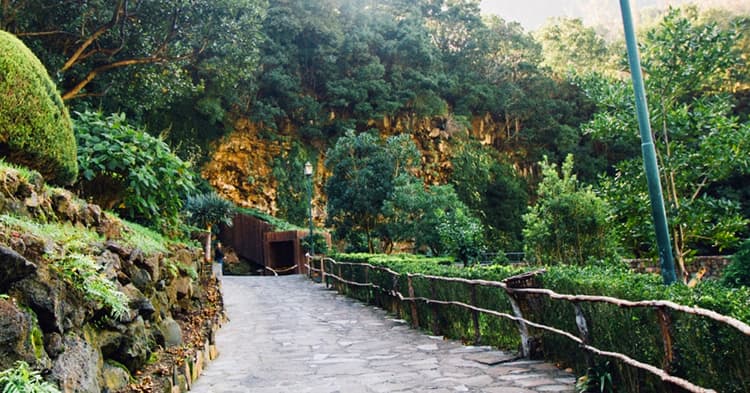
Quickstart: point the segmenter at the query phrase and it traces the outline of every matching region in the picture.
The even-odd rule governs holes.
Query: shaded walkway
[[[274,277],[223,277],[224,299],[230,321],[217,333],[218,358],[208,365],[202,376],[193,387],[193,392],[321,393],[410,392],[472,392],[505,393],[573,392],[574,378],[551,365],[533,361],[513,361],[490,365],[509,358],[506,354],[487,347],[468,347],[456,342],[431,337],[411,329],[401,321],[394,320],[382,310],[349,299],[308,280],[301,275]]]

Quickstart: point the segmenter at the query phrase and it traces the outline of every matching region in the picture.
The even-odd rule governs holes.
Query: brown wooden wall
[[[232,226],[228,226],[222,225],[218,236],[222,243],[234,249],[238,256],[263,266],[266,260],[264,242],[264,234],[273,230],[272,226],[266,222],[252,216],[243,214],[239,214],[234,217]]]

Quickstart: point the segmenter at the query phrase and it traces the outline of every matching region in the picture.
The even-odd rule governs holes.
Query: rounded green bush
[[[78,171],[76,154],[77,150],[70,117],[56,88],[39,59],[18,39],[9,33],[0,30],[0,156],[5,156],[8,161],[37,170],[50,182],[60,184],[70,184],[75,180]]]

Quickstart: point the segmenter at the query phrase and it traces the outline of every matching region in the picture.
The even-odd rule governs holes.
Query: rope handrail
[[[686,306],[665,300],[656,300],[632,301],[606,296],[584,295],[574,295],[560,294],[547,289],[525,288],[508,288],[513,292],[545,295],[553,299],[562,300],[567,300],[571,302],[591,302],[606,303],[627,308],[645,307],[658,308],[669,308],[678,311],[690,314],[709,318],[722,323],[732,326],[744,334],[750,336],[750,325],[731,317],[726,316],[714,311],[695,306]]]
[[[606,296],[560,294],[549,289],[527,288],[511,288],[504,282],[475,279],[467,279],[456,277],[437,276],[418,273],[404,273],[408,277],[415,277],[441,281],[456,282],[468,284],[503,288],[510,292],[544,295],[557,300],[567,300],[573,302],[592,302],[607,303],[621,307],[635,308],[640,307],[665,307],[678,311],[709,318],[719,322],[727,324],[735,328],[744,334],[750,336],[750,325],[734,318],[723,315],[714,311],[696,306],[686,306],[665,300],[630,301]],[[325,258],[335,264],[342,265],[351,265],[366,266],[398,275],[402,274],[387,268],[366,263],[338,262],[330,258]],[[530,275],[546,272],[542,269],[523,275]]]
[[[711,319],[735,328],[745,335],[750,335],[750,326],[734,318],[723,315],[714,311],[695,306],[691,307],[664,300],[631,301],[605,296],[559,294],[551,290],[536,288],[512,288],[506,282],[513,279],[526,278],[545,272],[541,270],[512,277],[501,282],[487,280],[437,276],[418,273],[398,273],[388,268],[367,263],[339,262],[327,257],[319,259],[321,269],[306,265],[310,270],[320,272],[323,281],[328,277],[348,285],[373,288],[387,293],[403,302],[411,302],[420,301],[429,304],[452,305],[503,318],[563,336],[575,342],[583,349],[600,356],[618,359],[624,363],[651,373],[665,381],[681,387],[691,392],[700,393],[716,392],[714,390],[701,387],[681,378],[673,376],[655,366],[634,359],[620,353],[602,350],[591,345],[585,340],[565,331],[527,320],[521,316],[513,315],[453,300],[440,300],[419,296],[413,296],[411,286],[411,278],[421,278],[430,280],[462,283],[469,285],[502,288],[510,295],[517,293],[547,296],[552,299],[568,301],[575,304],[582,302],[592,302],[605,303],[628,308],[638,307],[662,310],[666,308]],[[410,296],[405,296],[395,288],[387,289],[372,282],[363,283],[349,280],[330,272],[322,265],[327,262],[337,265],[364,267],[385,272],[397,278],[405,275],[409,280]]]
[[[281,273],[284,273],[295,269],[299,266],[296,263],[295,265],[282,269],[274,269],[268,266],[264,266],[267,270],[271,271],[274,275],[274,276],[278,276],[280,272]]]

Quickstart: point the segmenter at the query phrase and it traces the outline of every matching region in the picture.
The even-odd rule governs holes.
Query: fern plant
[[[0,371],[0,392],[5,393],[60,393],[60,391],[55,385],[43,380],[38,371],[32,370],[26,362],[17,361],[14,368]]]
[[[125,294],[116,289],[115,284],[100,273],[95,262],[90,256],[74,253],[66,256],[56,261],[54,265],[59,272],[72,283],[75,288],[83,293],[85,298],[102,305],[110,310],[110,315],[116,319],[120,319],[128,313],[128,300]]]

